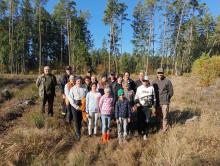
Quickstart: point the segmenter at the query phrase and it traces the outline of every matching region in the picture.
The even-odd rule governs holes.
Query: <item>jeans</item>
[[[118,133],[118,138],[121,139],[123,135],[124,139],[125,137],[126,139],[127,133],[128,119],[126,118],[119,118],[118,121],[117,125]]]
[[[110,127],[111,115],[101,115],[102,125],[102,134],[103,134],[107,132],[109,132]]]
[[[97,125],[99,114],[98,112],[89,112],[88,125],[88,134],[91,135],[92,133],[92,128],[95,129],[93,130],[94,134],[97,134]]]

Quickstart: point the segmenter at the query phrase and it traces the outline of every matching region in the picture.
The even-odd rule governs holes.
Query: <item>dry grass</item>
[[[38,129],[33,117],[38,116],[39,106],[32,107],[29,111],[24,113],[17,126],[12,127],[6,135],[0,139],[0,160],[6,165],[12,164],[17,165],[98,165],[127,165],[125,166],[142,165],[156,166],[163,165],[167,166],[198,165],[220,165],[220,118],[219,105],[220,89],[219,84],[220,80],[217,80],[216,84],[210,87],[204,88],[199,88],[196,84],[197,78],[186,76],[188,77],[176,77],[172,78],[174,86],[175,94],[172,102],[170,115],[172,124],[170,129],[165,133],[160,132],[149,136],[148,140],[144,141],[138,137],[134,137],[123,144],[119,146],[116,136],[116,130],[112,130],[112,139],[107,145],[101,143],[100,137],[95,137],[89,138],[86,134],[86,127],[83,128],[83,136],[80,142],[76,142],[73,137],[74,129],[70,126],[66,126],[59,112],[59,102],[57,97],[55,104],[56,111],[54,118],[43,117],[43,127]],[[190,122],[186,121],[194,116],[199,116],[198,120]]]

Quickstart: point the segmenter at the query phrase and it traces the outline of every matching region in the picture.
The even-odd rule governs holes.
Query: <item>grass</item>
[[[83,136],[80,142],[76,142],[73,136],[75,131],[72,126],[66,125],[61,116],[59,110],[60,102],[58,97],[55,101],[55,114],[53,118],[41,117],[38,106],[33,106],[29,111],[24,113],[20,119],[18,125],[11,128],[9,132],[0,138],[0,160],[7,165],[10,163],[16,165],[91,165],[127,165],[125,166],[141,165],[158,166],[163,165],[167,166],[198,165],[220,165],[220,123],[219,100],[220,89],[218,87],[219,79],[213,87],[199,88],[196,86],[197,78],[192,76],[175,77],[172,79],[174,86],[175,95],[172,100],[170,116],[172,125],[167,133],[159,132],[154,134],[150,134],[146,142],[139,137],[134,137],[120,146],[116,137],[116,132],[115,128],[112,130],[110,142],[106,145],[101,143],[101,137],[94,137],[90,138],[87,136],[86,127],[83,128],[84,132]],[[186,123],[186,120],[198,115],[198,120]]]

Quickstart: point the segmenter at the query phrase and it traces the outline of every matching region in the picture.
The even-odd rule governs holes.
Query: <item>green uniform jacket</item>
[[[56,77],[52,74],[48,74],[50,75],[46,76],[43,74],[41,75],[37,78],[36,85],[39,90],[39,95],[42,99],[43,98],[45,93],[46,93],[45,88],[47,82],[45,81],[47,81],[46,77],[50,77],[51,81],[49,87],[50,87],[49,91],[50,89],[50,94],[48,95],[55,95],[55,88],[57,84]]]

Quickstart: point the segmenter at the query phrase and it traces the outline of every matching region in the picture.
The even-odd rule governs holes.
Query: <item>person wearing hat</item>
[[[118,97],[118,99],[115,106],[115,118],[117,123],[118,135],[119,143],[123,142],[122,141],[122,137],[125,140],[127,136],[127,129],[129,121],[130,123],[131,113],[131,107],[129,101],[125,96],[124,91],[123,89],[119,89],[117,93]]]
[[[69,82],[65,85],[64,92],[66,99],[65,97],[66,112],[66,120],[69,124],[71,122],[72,118],[71,108],[70,103],[68,97],[69,99],[70,93],[70,89],[74,86],[75,82],[75,79],[73,75],[70,75],[69,80]]]
[[[150,82],[148,76],[145,76],[143,80],[143,82],[141,86],[137,88],[137,91],[135,95],[135,102],[137,107],[138,129],[139,134],[143,134],[144,141],[145,139],[146,141],[147,133],[147,127],[149,127],[149,122],[150,114],[151,110],[150,110],[153,105],[155,105],[156,101],[155,94],[153,86],[150,85]]]
[[[74,75],[74,71],[72,67],[71,66],[67,66],[65,69],[65,75],[64,73],[61,77],[60,83],[60,87],[62,98],[61,107],[62,105],[62,110],[61,114],[65,116],[67,111],[67,108],[65,104],[66,97],[64,92],[65,86],[69,81],[70,74],[71,75],[75,76]]]
[[[41,112],[44,113],[45,113],[45,107],[47,101],[48,103],[48,114],[49,116],[53,116],[53,105],[55,94],[55,88],[57,84],[56,77],[50,72],[50,68],[49,66],[45,66],[44,69],[44,73],[37,78],[36,85],[39,90],[39,95],[41,99]]]
[[[111,91],[109,87],[107,87],[104,89],[104,93],[106,93],[100,98],[99,105],[99,111],[101,115],[102,127],[102,139],[103,143],[107,143],[109,141],[110,135],[110,125],[112,112],[114,107],[113,103],[113,99],[111,95]]]
[[[163,68],[159,68],[158,70],[157,68],[157,79],[152,82],[153,87],[154,86],[156,97],[156,115],[158,119],[158,128],[160,127],[161,121],[162,119],[162,125],[163,131],[166,131],[168,127],[168,116],[170,101],[174,93],[173,90],[173,86],[171,81],[165,77]]]
[[[86,89],[85,89],[81,86],[82,84],[82,78],[78,76],[78,77],[75,78],[75,84],[70,90],[68,98],[71,106],[71,111],[73,116],[74,126],[76,134],[76,138],[79,142],[81,135],[81,130],[82,124],[81,126],[82,120],[82,111],[84,110],[81,110],[82,102],[86,95]]]

